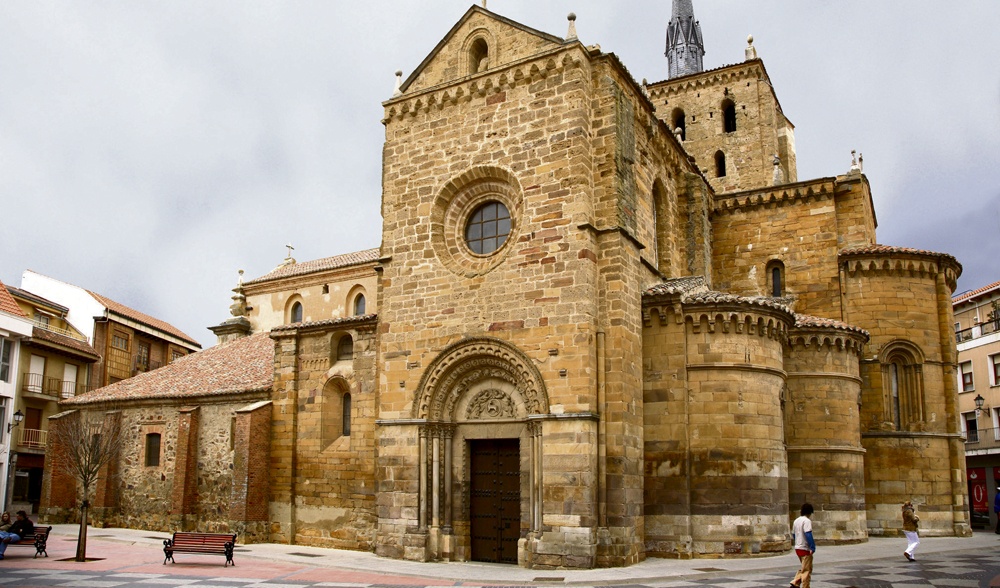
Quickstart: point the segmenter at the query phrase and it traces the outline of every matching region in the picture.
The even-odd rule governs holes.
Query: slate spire
[[[693,10],[693,0],[673,0],[672,17],[667,27],[666,50],[665,54],[668,59],[668,78],[674,78],[703,71],[704,44],[699,22],[695,20]]]

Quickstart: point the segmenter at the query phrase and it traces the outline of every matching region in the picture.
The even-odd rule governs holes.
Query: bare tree
[[[125,442],[125,433],[120,412],[116,410],[81,409],[73,414],[64,414],[57,426],[51,427],[49,433],[60,454],[52,466],[77,479],[82,488],[81,514],[76,557],[77,562],[86,561],[89,496],[103,473],[110,476],[104,468],[118,457]]]

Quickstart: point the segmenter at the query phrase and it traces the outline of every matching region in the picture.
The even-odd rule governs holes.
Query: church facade
[[[471,7],[384,105],[382,245],[377,249],[298,264],[293,260],[235,289],[233,318],[214,328],[221,345],[142,376],[66,401],[57,421],[100,412],[130,428],[138,441],[111,465],[95,511],[102,522],[160,528],[235,529],[248,539],[369,550],[393,559],[505,561],[539,569],[629,565],[648,557],[750,556],[790,550],[789,523],[804,501],[815,505],[814,527],[818,542],[857,542],[902,531],[898,505],[911,498],[920,508],[923,535],[968,535],[964,447],[958,420],[951,296],[962,267],[951,255],[877,244],[874,205],[868,182],[856,165],[842,175],[798,181],[793,129],[751,44],[745,62],[703,72],[701,38],[689,1],[676,1],[666,54],[685,57],[674,78],[638,84],[615,55],[577,40],[572,14],[565,39],[538,31],[477,6]],[[43,515],[67,517],[76,499],[57,475],[46,479]],[[273,366],[271,376],[246,376],[235,366],[242,355]],[[149,467],[141,440],[152,433],[163,456]],[[213,366],[232,377],[222,385],[209,378]]]

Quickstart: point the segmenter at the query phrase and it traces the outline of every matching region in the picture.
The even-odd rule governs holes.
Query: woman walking
[[[915,561],[915,551],[920,542],[918,534],[918,528],[919,516],[915,515],[914,511],[914,507],[911,501],[907,500],[902,506],[903,530],[908,542],[907,548],[904,552],[904,557],[909,561]]]

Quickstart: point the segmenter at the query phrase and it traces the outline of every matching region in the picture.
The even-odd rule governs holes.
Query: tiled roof
[[[270,390],[273,384],[274,372],[274,342],[266,331],[185,356],[162,367],[64,401],[62,405],[76,405],[110,401],[126,401],[149,398],[193,398]]]
[[[863,335],[866,339],[870,337],[869,333],[864,329],[840,321],[809,315],[799,314],[795,314],[795,328],[830,328],[858,333]]]
[[[646,290],[645,295],[655,296],[658,295],[671,295],[684,294],[693,291],[702,289],[707,291],[707,286],[703,276],[686,277],[669,279],[662,283],[654,285]]]
[[[958,304],[965,301],[978,297],[978,296],[1000,288],[1000,281],[999,281],[971,291],[967,291],[954,296],[952,300],[953,304]]]
[[[342,324],[359,323],[375,320],[378,314],[367,314],[363,315],[327,319],[316,321],[289,324],[287,325],[281,325],[273,328],[271,332],[279,332],[289,330],[294,330],[303,328],[329,326],[334,326]]]
[[[87,292],[108,309],[118,314],[148,326],[170,334],[183,340],[200,349],[201,345],[194,339],[170,324],[166,322],[131,308],[92,291],[87,290]]]
[[[4,284],[0,280],[0,311],[9,314],[19,317],[26,317],[26,316],[17,304]]]
[[[956,258],[950,254],[918,249],[875,244],[870,246],[852,248],[841,250],[839,253],[844,256],[882,254],[909,254],[938,257],[947,259],[955,263],[960,265]]]
[[[7,290],[14,296],[58,310],[64,313],[68,312],[69,308],[33,293],[17,288],[11,286],[7,286]]]
[[[100,356],[96,350],[89,344],[85,341],[82,341],[35,326],[32,333],[32,339],[48,342],[76,351],[82,356],[90,358],[94,361],[99,360]]]
[[[286,265],[281,265],[265,275],[245,282],[246,285],[265,282],[277,279],[336,269],[375,262],[379,258],[380,252],[379,247],[361,251],[299,263],[293,263]]]

